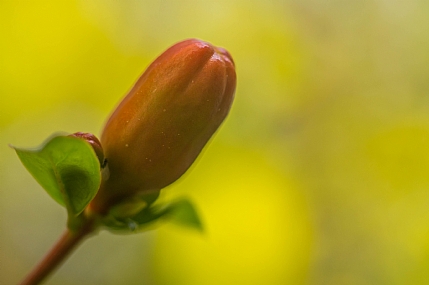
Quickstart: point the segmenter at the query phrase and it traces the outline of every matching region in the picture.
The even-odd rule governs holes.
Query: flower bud
[[[224,49],[215,47],[208,43],[194,39],[189,39],[172,46],[157,58],[146,70],[109,118],[102,133],[101,139],[110,174],[109,178],[102,182],[98,199],[104,200],[133,195],[137,193],[158,191],[178,179],[193,163],[204,146],[228,114],[233,100],[236,83],[236,77],[234,63],[229,53]]]

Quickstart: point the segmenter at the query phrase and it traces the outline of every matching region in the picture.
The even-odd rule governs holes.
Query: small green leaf
[[[79,138],[67,136],[54,136],[50,138],[38,148],[32,149],[14,148],[24,166],[53,199],[68,209],[72,214],[76,215],[83,211],[96,194],[98,190],[101,180],[99,161],[91,145],[85,141]]]
[[[110,210],[109,214],[116,218],[125,218],[129,217],[134,216],[140,212],[149,205],[148,204],[147,202],[137,197],[133,197],[121,203],[112,207]]]
[[[179,225],[193,228],[203,232],[203,227],[198,215],[194,207],[190,201],[186,199],[182,199],[163,205],[155,205],[139,213],[139,214],[132,218],[135,221],[139,224],[145,224],[152,221],[156,220],[160,218],[165,219]]]
[[[201,221],[193,205],[189,200],[185,199],[181,199],[169,205],[165,210],[166,211],[162,218],[166,218],[170,221],[179,225],[193,228],[203,232],[203,226]]]
[[[154,222],[161,219],[169,221],[179,225],[196,229],[202,232],[203,230],[203,226],[194,207],[191,202],[185,199],[182,199],[171,203],[155,205],[145,208],[136,215],[132,217],[122,218],[111,214],[103,220],[103,224],[109,229],[116,232],[129,233],[138,232],[147,228]]]

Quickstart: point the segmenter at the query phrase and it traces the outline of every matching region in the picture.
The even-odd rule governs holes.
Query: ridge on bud
[[[97,196],[91,206],[99,211],[121,200],[139,193],[152,193],[165,187],[179,178],[193,163],[207,142],[218,128],[229,112],[234,96],[236,84],[235,66],[231,56],[226,50],[197,39],[188,39],[172,46],[157,58],[146,70],[109,118],[102,133],[101,140],[110,174],[108,179],[103,180]]]

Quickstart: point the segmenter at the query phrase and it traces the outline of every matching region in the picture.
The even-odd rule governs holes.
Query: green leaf
[[[117,205],[113,206],[110,210],[109,214],[116,218],[125,218],[133,216],[137,214],[143,210],[148,206],[148,203],[142,199],[139,199],[138,197],[134,197],[130,199],[129,199]]]
[[[189,200],[185,199],[181,199],[168,205],[163,216],[163,217],[174,223],[179,225],[196,229],[202,232],[203,230],[203,225],[193,205]]]
[[[96,194],[98,190],[101,180],[100,167],[98,159],[91,145],[82,139],[68,136],[53,136],[39,147],[35,149],[27,149],[14,147],[21,161],[26,168],[37,181],[55,201],[66,207],[68,211],[75,215],[83,211]]]
[[[145,208],[136,215],[131,217],[126,217],[122,218],[111,214],[102,222],[109,230],[118,231],[123,233],[138,232],[141,230],[146,228],[154,222],[161,219],[169,221],[179,225],[196,229],[202,232],[203,230],[203,226],[194,207],[190,201],[186,199],[181,199],[171,203],[155,205]]]
[[[154,206],[144,210],[134,217],[132,218],[136,223],[140,224],[144,224],[161,218],[182,226],[189,227],[196,229],[203,232],[203,227],[198,215],[194,207],[190,201],[186,199],[181,199],[164,205],[154,205]]]

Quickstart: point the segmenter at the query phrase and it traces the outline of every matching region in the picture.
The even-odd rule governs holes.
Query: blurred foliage
[[[155,231],[133,236],[117,236],[103,232],[85,242],[46,284],[324,284],[426,284],[429,279],[429,92],[429,58],[428,3],[418,0],[404,2],[375,0],[363,1],[268,0],[238,1],[140,1],[134,0],[18,1],[0,0],[0,127],[0,262],[0,284],[14,284],[36,263],[65,227],[66,213],[40,189],[25,170],[7,143],[19,146],[34,146],[55,131],[99,133],[104,119],[149,63],[170,45],[185,38],[197,37],[227,48],[236,62],[238,77],[236,99],[230,116],[193,168],[177,183],[163,190],[162,199],[168,200],[187,195],[197,207],[205,227],[204,235],[165,224]]]

